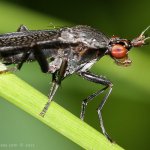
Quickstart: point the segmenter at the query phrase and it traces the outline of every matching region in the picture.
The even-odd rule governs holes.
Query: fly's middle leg
[[[52,74],[52,86],[50,91],[49,98],[43,109],[40,114],[43,118],[44,116],[47,111],[54,96],[61,83],[61,82],[64,78],[65,73],[67,66],[67,60],[65,59],[63,59],[59,70]]]
[[[40,116],[44,117],[49,107],[54,95],[55,95],[56,92],[59,86],[59,84],[57,84],[57,83],[53,81],[52,84],[52,85],[48,99],[48,100],[43,109],[40,113]]]

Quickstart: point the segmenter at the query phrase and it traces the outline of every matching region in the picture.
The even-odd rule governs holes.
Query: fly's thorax
[[[61,34],[60,35],[59,40],[67,43],[82,43],[87,46],[87,47],[96,49],[101,48],[106,48],[108,44],[109,40],[104,34],[88,26],[83,26],[79,25],[81,26],[77,26],[70,28],[62,28],[64,29],[60,30]]]

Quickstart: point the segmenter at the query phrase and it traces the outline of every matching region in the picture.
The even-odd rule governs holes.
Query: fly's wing
[[[22,59],[23,54],[24,54],[30,51],[31,54],[29,56],[28,61],[34,61],[35,59],[35,58],[32,51],[34,45],[38,45],[39,43],[40,48],[43,49],[42,46],[47,44],[42,43],[44,42],[42,41],[49,43],[49,48],[56,44],[51,44],[58,40],[59,34],[57,30],[46,30],[40,31],[42,30],[36,30],[38,31],[34,31],[18,32],[8,33],[0,35],[0,60],[5,64],[17,63],[21,61]],[[46,50],[45,55],[51,55],[52,50]]]
[[[19,53],[23,52],[27,49],[31,47],[38,42],[42,44],[43,41],[54,41],[58,39],[59,34],[57,30],[48,30],[40,31],[42,30],[38,30],[36,31],[19,32],[17,32],[4,34],[0,35],[0,53],[4,52],[5,54],[8,53]]]
[[[3,34],[0,35],[0,47],[7,46],[11,46],[24,45],[29,44],[33,42],[33,43],[39,41],[48,40],[52,40],[58,37],[58,31],[56,30],[28,30],[30,31],[22,32],[15,32]]]

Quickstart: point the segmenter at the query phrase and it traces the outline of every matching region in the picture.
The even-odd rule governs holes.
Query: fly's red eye
[[[126,56],[126,55],[128,51],[125,47],[119,44],[116,44],[112,47],[111,54],[114,58],[120,59]]]

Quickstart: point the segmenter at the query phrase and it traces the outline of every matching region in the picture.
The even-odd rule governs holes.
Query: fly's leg
[[[83,120],[84,119],[85,111],[87,104],[93,100],[93,98],[94,98],[102,93],[107,89],[109,89],[108,92],[103,99],[100,104],[97,110],[100,123],[101,128],[103,133],[108,140],[112,142],[113,142],[109,135],[107,133],[105,129],[103,121],[101,112],[103,107],[109,96],[112,90],[112,88],[113,84],[108,80],[101,76],[98,76],[93,74],[89,72],[81,72],[80,75],[81,76],[86,79],[90,81],[95,83],[104,85],[105,87],[92,94],[82,101],[81,111],[80,118]]]
[[[25,25],[21,25],[17,30],[17,32],[25,32],[29,31],[27,27]]]
[[[41,68],[42,72],[47,73],[49,69],[49,65],[47,60],[42,50],[41,48],[40,50],[40,48],[36,43],[31,46],[33,54],[35,58],[38,62]],[[52,86],[50,92],[48,101],[40,114],[40,115],[44,117],[45,114],[48,109],[49,106],[51,101],[53,98],[53,97],[55,94],[60,84],[62,77],[63,79],[63,74],[58,74],[58,78],[60,75],[60,79],[59,77],[57,81],[56,74],[57,73],[54,73],[52,79]],[[29,53],[29,55],[27,55],[28,54],[27,52],[24,56],[24,59],[28,58],[28,56],[29,56],[31,52],[30,50]],[[60,69],[61,70],[63,70],[64,67],[66,70],[66,66],[65,68],[62,62]]]
[[[63,59],[61,65],[61,66],[58,72],[53,73],[52,76],[52,85],[49,96],[48,100],[40,114],[43,118],[48,109],[53,98],[53,97],[55,94],[57,90],[60,85],[62,80],[64,79],[64,75],[67,67],[67,60],[65,59]]]
[[[93,100],[93,98],[94,98],[104,92],[108,87],[107,86],[103,88],[92,94],[86,98],[82,101],[81,109],[80,118],[82,120],[84,120],[85,115],[85,111],[87,104]]]
[[[33,48],[33,53],[35,57],[35,58],[38,62],[41,68],[42,72],[47,73],[49,69],[49,65],[47,60],[42,50],[43,49],[39,49],[41,48],[37,45],[34,45]]]
[[[5,73],[8,71],[8,67],[7,69],[6,65],[4,65],[4,64],[0,62],[0,74]]]
[[[43,52],[38,45],[34,44],[36,45],[33,45],[33,53],[35,58],[38,62],[41,68],[42,72],[46,73],[47,72],[49,71],[49,65],[47,60]],[[43,118],[48,109],[53,98],[53,97],[55,94],[59,86],[59,82],[57,82],[56,73],[53,73],[52,76],[52,86],[50,90],[50,95],[49,93],[48,101],[45,105],[43,109],[40,114]]]
[[[23,48],[26,49],[24,54],[23,52],[23,54],[21,60],[21,62],[17,64],[16,69],[16,70],[18,69],[20,70],[23,64],[29,57],[32,51],[41,68],[42,72],[46,73],[47,71],[48,73],[48,63],[45,56],[44,55],[44,54],[40,48],[37,43],[33,43],[35,44],[30,44],[32,45],[28,47],[30,48]],[[27,27],[23,25],[21,25],[17,30],[17,32],[27,32],[29,31]],[[12,47],[11,49],[13,50],[13,48],[16,49],[18,48],[16,47]]]
[[[50,90],[50,94],[49,95],[48,100],[43,109],[40,113],[41,116],[44,117],[49,107],[54,95],[55,95],[56,92],[59,86],[59,84],[57,82],[53,81],[52,82],[52,86]]]
[[[53,98],[53,97],[55,94],[64,77],[65,72],[67,67],[67,60],[65,59],[63,59],[60,67],[59,71],[58,71],[55,73],[53,73],[52,82],[52,86],[50,92],[48,101],[45,105],[45,106],[40,114],[40,115],[44,117],[45,113],[46,113]],[[44,54],[42,50],[38,44],[39,43],[34,43],[29,47],[30,51],[27,51],[28,53],[23,54],[23,60],[25,60],[29,57],[29,56],[32,51],[35,58],[38,62],[41,68],[42,72],[47,73],[49,70],[49,65],[45,55]],[[24,61],[23,61],[22,61],[20,65],[19,64],[19,68],[21,67]],[[19,27],[23,29],[23,30],[26,29],[24,26]]]
[[[20,70],[22,67],[24,62],[26,62],[29,57],[29,56],[31,53],[31,51],[27,51],[26,53],[23,53],[21,60],[22,61],[18,63],[16,67],[17,70]]]
[[[9,71],[13,71],[13,72],[21,69],[25,61],[26,62],[27,61],[31,53],[31,51],[24,50],[27,52],[21,54],[21,56],[19,56],[15,55],[9,58],[14,60],[13,64],[14,63],[15,65],[15,60],[19,58],[20,60],[20,62],[16,63],[17,64],[13,67],[10,67],[6,70]],[[11,62],[10,64],[12,64]],[[8,63],[7,65],[9,65]]]
[[[27,53],[23,53],[21,62],[17,64],[16,68],[19,70],[20,70],[23,64],[28,58],[31,52],[29,51],[25,52]],[[28,32],[29,31],[27,27],[23,25],[21,25],[17,30],[17,32]]]

